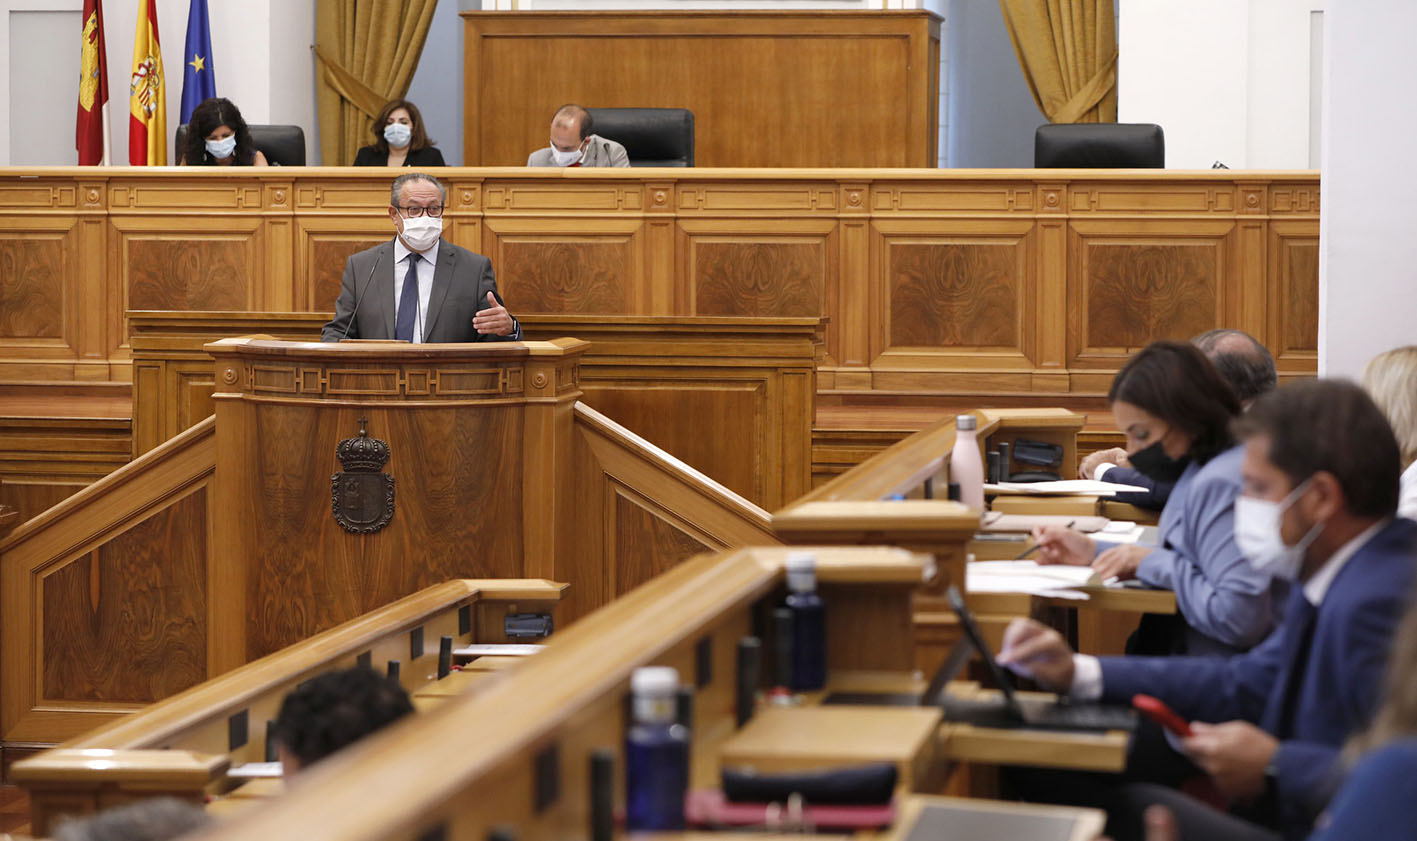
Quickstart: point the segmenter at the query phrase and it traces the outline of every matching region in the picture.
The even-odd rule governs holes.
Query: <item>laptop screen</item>
[[[1021,716],[1022,712],[1007,674],[1003,668],[996,663],[992,652],[975,620],[957,588],[951,584],[947,592],[947,597],[952,608],[958,616],[963,631],[989,668],[1005,698],[1006,706],[1013,712]]]

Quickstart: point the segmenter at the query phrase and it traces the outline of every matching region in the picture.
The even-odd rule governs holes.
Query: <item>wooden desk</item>
[[[541,314],[829,318],[818,388],[864,407],[949,398],[954,406],[1055,406],[1075,397],[1096,401],[1131,352],[1157,337],[1184,339],[1214,327],[1238,327],[1262,340],[1276,358],[1282,380],[1316,371],[1319,183],[1318,172],[1123,170],[779,169],[448,169],[438,172],[449,188],[444,238],[491,258],[500,288],[517,317]],[[0,380],[129,381],[132,377],[125,313],[131,310],[329,312],[333,307],[346,257],[392,236],[386,212],[389,172],[349,167],[196,168],[0,168],[0,206],[26,209],[0,218],[0,255],[19,272],[0,296]],[[549,112],[536,117],[535,145],[543,145]],[[466,111],[482,131],[503,126]],[[840,131],[825,131],[835,148],[845,140]],[[717,132],[700,112],[699,132]],[[555,105],[573,89],[557,87]],[[843,65],[860,81],[861,65]]]
[[[663,574],[554,636],[545,649],[483,693],[452,699],[425,715],[403,722],[325,761],[300,787],[261,809],[238,814],[203,837],[208,839],[261,837],[273,841],[318,837],[335,841],[386,839],[412,841],[433,829],[457,838],[483,837],[490,826],[509,824],[523,841],[566,837],[584,832],[587,817],[588,757],[595,748],[610,748],[619,758],[624,734],[625,695],[633,669],[649,664],[676,666],[682,681],[695,685],[692,757],[734,733],[735,645],[753,628],[754,615],[778,603],[783,596],[785,548],[743,550],[696,558]],[[816,548],[820,588],[828,611],[828,674],[867,671],[909,672],[912,641],[908,622],[882,622],[882,615],[907,616],[910,592],[922,583],[928,559],[901,549]],[[555,781],[538,809],[535,768]]]
[[[958,761],[994,765],[1023,765],[1087,771],[1120,772],[1125,766],[1129,734],[1123,731],[1093,733],[1050,730],[990,728],[946,721],[942,727],[942,752],[945,757]],[[951,684],[948,690],[951,694],[981,701],[998,701],[999,690],[983,689],[969,681]],[[1019,697],[1056,697],[1046,693],[1020,692]]]

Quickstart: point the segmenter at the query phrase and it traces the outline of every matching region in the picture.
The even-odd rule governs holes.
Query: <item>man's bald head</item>
[[[593,119],[588,109],[576,104],[567,104],[560,107],[553,116],[551,126],[553,143],[563,150],[573,149],[591,135]]]
[[[1277,373],[1272,355],[1262,344],[1245,332],[1234,329],[1215,329],[1192,338],[1192,343],[1208,358],[1235,393],[1242,405],[1247,405],[1261,395],[1274,389],[1277,384]]]

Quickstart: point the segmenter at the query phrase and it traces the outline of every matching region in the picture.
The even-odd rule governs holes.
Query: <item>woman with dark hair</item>
[[[268,162],[262,152],[254,146],[248,127],[237,107],[226,98],[209,98],[194,108],[187,129],[184,149],[180,150],[178,165],[232,166],[267,166]]]
[[[385,104],[373,121],[371,129],[376,143],[359,149],[353,166],[411,166],[422,167],[446,165],[441,153],[428,138],[420,112],[414,104],[406,100],[398,99]]]
[[[1067,528],[1049,527],[1034,531],[1041,563],[1091,565],[1102,578],[1138,579],[1143,584],[1175,591],[1180,620],[1147,616],[1129,644],[1129,654],[1227,654],[1247,650],[1265,638],[1277,623],[1276,611],[1282,606],[1286,584],[1247,562],[1235,541],[1234,504],[1241,491],[1243,448],[1235,445],[1229,425],[1241,410],[1235,394],[1201,352],[1189,343],[1162,341],[1149,346],[1133,356],[1114,379],[1108,398],[1133,468],[1154,479],[1177,483],[1161,514],[1158,546],[1104,543]]]

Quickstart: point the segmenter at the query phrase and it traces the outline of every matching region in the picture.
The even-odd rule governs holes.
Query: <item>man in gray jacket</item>
[[[630,167],[627,152],[620,143],[592,134],[593,120],[588,110],[579,105],[567,104],[557,110],[551,123],[550,146],[537,150],[530,155],[526,165],[533,167]]]

